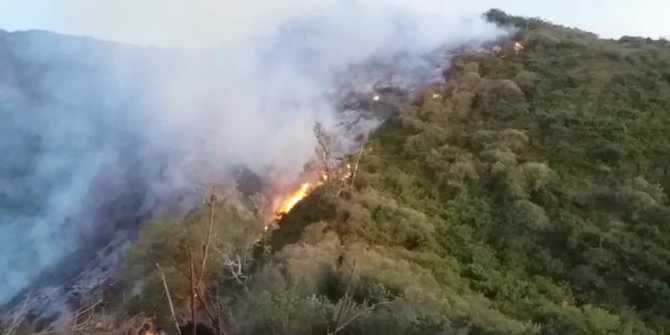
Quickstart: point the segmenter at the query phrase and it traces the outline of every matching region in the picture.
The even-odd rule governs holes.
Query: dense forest
[[[445,85],[427,87],[409,104],[372,134],[360,149],[338,163],[356,165],[355,173],[328,179],[266,231],[260,202],[231,195],[215,197],[182,220],[155,220],[148,223],[124,262],[124,295],[117,295],[104,307],[117,312],[119,320],[142,314],[166,328],[189,318],[191,299],[195,300],[197,318],[217,332],[228,334],[362,334],[371,335],[450,334],[469,335],[518,334],[667,334],[670,330],[670,225],[667,189],[670,185],[670,45],[669,41],[630,37],[606,41],[591,33],[491,10],[486,15],[490,21],[519,29],[514,38],[524,49],[510,47],[458,55],[446,75]]]

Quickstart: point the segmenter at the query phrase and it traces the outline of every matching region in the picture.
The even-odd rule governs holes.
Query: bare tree
[[[314,133],[317,140],[315,151],[317,158],[317,162],[325,177],[325,179],[329,181],[334,179],[334,172],[336,164],[334,161],[334,147],[335,143],[334,136],[326,131],[321,124],[322,123],[316,122],[314,129]]]
[[[262,241],[258,240],[248,244],[239,246],[230,246],[219,248],[216,250],[225,269],[227,277],[234,280],[242,287],[246,290],[247,289],[245,285],[250,276],[249,272],[253,261],[253,253],[255,249]]]
[[[260,193],[256,193],[249,197],[255,215],[260,219],[264,221],[266,220],[266,212],[267,200],[264,194]]]
[[[214,222],[214,210],[217,199],[216,195],[214,191],[214,187],[212,187],[212,191],[208,202],[209,208],[209,217],[208,228],[205,245],[203,247],[203,258],[202,256],[200,275],[197,285],[199,287],[203,285],[203,279],[206,269],[207,260],[209,252],[211,242],[213,226]]]
[[[322,172],[324,181],[331,183],[331,185],[337,185],[337,189],[336,194],[339,195],[347,186],[349,180],[352,176],[352,166],[350,161],[344,161],[341,157],[337,157],[335,153],[339,151],[339,144],[334,135],[326,131],[320,123],[316,123],[314,130],[315,135],[317,140],[317,144],[315,149],[316,157],[316,168]],[[364,139],[359,155],[356,160],[353,169],[357,169],[364,147],[365,141]]]
[[[244,286],[247,279],[245,261],[239,254],[235,254],[232,258],[226,255],[224,257],[224,266],[226,266],[231,277],[238,283],[243,286]]]
[[[385,301],[369,304],[365,301],[359,304],[354,301],[353,293],[354,291],[354,278],[356,266],[355,261],[352,266],[344,296],[340,301],[338,310],[327,330],[327,335],[336,335],[354,321],[363,315],[371,313],[379,306],[391,303],[390,301]]]
[[[214,314],[211,306],[206,296],[206,290],[204,282],[204,276],[207,270],[207,260],[209,256],[209,252],[212,239],[214,220],[214,209],[217,202],[217,197],[215,193],[215,187],[212,187],[208,202],[209,208],[209,219],[205,243],[202,247],[202,258],[200,262],[200,266],[199,273],[195,268],[195,263],[193,247],[189,245],[189,268],[187,278],[190,284],[190,307],[192,326],[192,335],[196,335],[197,326],[196,313],[199,306],[203,310],[219,335],[225,333],[220,326],[220,317]]]
[[[366,144],[367,144],[368,135],[366,133],[361,141],[361,143],[360,148],[356,157],[356,160],[354,161],[354,165],[351,172],[351,186],[353,189],[355,182],[355,178],[356,178],[360,162],[361,159],[364,153]]]

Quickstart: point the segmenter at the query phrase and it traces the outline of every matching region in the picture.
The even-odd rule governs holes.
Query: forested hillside
[[[667,334],[670,330],[670,213],[667,190],[670,183],[670,42],[629,37],[604,41],[593,34],[536,20],[514,17],[494,10],[487,13],[489,20],[519,28],[513,39],[523,46],[522,51],[506,45],[495,52],[490,50],[462,55],[455,59],[443,85],[427,87],[417,98],[370,136],[360,152],[353,153],[341,164],[357,164],[356,173],[341,180],[330,179],[279,220],[276,227],[264,234],[257,201],[232,201],[233,196],[220,198],[193,213],[182,222],[150,222],[126,260],[126,290],[143,293],[112,304],[129,315],[144,313],[166,327],[173,322],[164,287],[168,285],[178,319],[188,310],[193,274],[202,269],[202,282],[197,280],[199,319],[228,334],[378,334],[383,335],[434,334],[573,334],[580,335]]]
[[[523,51],[465,55],[456,61],[445,86],[424,95],[376,133],[363,157],[354,192],[343,198],[322,197],[320,207],[305,203],[281,223],[277,237],[291,243],[296,230],[324,228],[321,241],[283,247],[288,249],[325,250],[335,244],[348,265],[357,262],[361,276],[383,287],[389,295],[404,302],[383,309],[358,323],[366,329],[356,333],[406,334],[422,320],[451,329],[468,328],[471,334],[665,334],[670,328],[670,231],[667,225],[670,215],[667,201],[670,117],[670,42],[625,37],[617,41],[601,40],[588,33],[491,11],[488,17],[502,24],[513,24],[521,29],[515,39],[525,47]],[[319,220],[328,224],[307,224]],[[324,251],[327,259],[335,255]]]
[[[332,330],[348,286],[353,282],[353,310],[368,310],[339,331],[343,334],[663,334],[670,328],[670,210],[665,190],[670,186],[670,140],[670,42],[636,38],[601,40],[593,34],[491,11],[488,19],[520,28],[516,38],[525,48],[517,53],[507,49],[463,55],[455,61],[444,86],[431,88],[371,136],[363,152],[354,186],[337,194],[333,184],[318,189],[279,222],[279,228],[270,238],[271,251],[241,289],[227,289],[236,334],[322,334]]]

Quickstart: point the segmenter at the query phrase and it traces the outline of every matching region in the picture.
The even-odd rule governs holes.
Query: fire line
[[[312,189],[312,185],[308,182],[304,182],[295,190],[283,199],[278,207],[276,212],[278,217],[287,213],[301,200],[307,196]]]

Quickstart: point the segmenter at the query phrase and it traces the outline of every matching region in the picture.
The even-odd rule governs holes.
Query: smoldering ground
[[[119,226],[155,214],[158,210],[192,207],[208,184],[227,178],[232,168],[243,166],[277,183],[292,183],[313,153],[313,125],[317,120],[334,129],[339,116],[330,97],[342,84],[366,91],[374,78],[359,73],[353,78],[341,78],[352,66],[376,58],[402,53],[405,67],[427,70],[425,55],[438,48],[495,39],[507,33],[477,17],[464,18],[447,15],[430,15],[384,1],[339,1],[278,23],[264,34],[203,50],[139,47],[35,31],[0,34],[0,246],[0,304],[28,286],[44,270],[81,246],[81,241],[112,233]],[[232,29],[222,23],[221,29]]]

